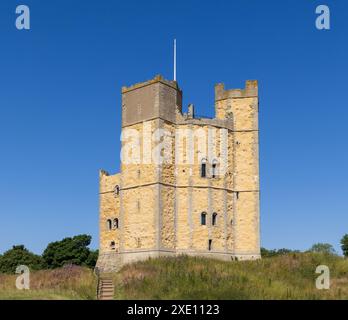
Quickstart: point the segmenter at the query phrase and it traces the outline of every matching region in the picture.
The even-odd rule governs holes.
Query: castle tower
[[[182,93],[175,81],[168,81],[157,75],[154,79],[128,87],[122,87],[122,137],[121,174],[111,175],[104,171],[100,171],[100,253],[97,266],[102,272],[116,270],[125,263],[163,255],[189,254],[216,258],[225,260],[238,259],[255,259],[260,257],[259,234],[258,132],[258,97],[256,81],[248,81],[244,90],[225,90],[222,84],[216,86],[216,117],[212,119],[195,117],[193,104],[189,106],[189,113],[182,113]],[[224,154],[226,162],[222,161]]]
[[[258,82],[248,80],[244,89],[225,90],[223,84],[217,84],[215,87],[215,105],[217,118],[231,118],[233,121],[233,157],[234,161],[233,172],[233,189],[234,193],[233,204],[234,220],[233,224],[234,242],[234,255],[241,258],[255,255],[259,250],[260,245],[259,224],[259,152],[258,148],[259,144],[258,137]]]
[[[121,202],[120,215],[122,228],[121,233],[120,250],[123,254],[123,260],[128,262],[151,256],[157,256],[167,252],[174,252],[174,211],[166,212],[174,208],[174,182],[168,171],[174,174],[173,165],[163,163],[160,158],[161,149],[153,150],[160,141],[156,141],[156,135],[160,135],[162,131],[166,130],[173,134],[177,114],[181,113],[181,106],[182,94],[175,81],[165,81],[161,76],[157,76],[153,80],[122,89],[122,130],[125,135],[132,135],[132,131],[139,134],[140,155],[130,155],[131,164],[123,161],[121,165]],[[122,145],[130,143],[128,139],[124,139]],[[131,161],[140,156],[139,161]],[[171,219],[166,218],[171,215]],[[124,148],[125,152],[129,151]]]

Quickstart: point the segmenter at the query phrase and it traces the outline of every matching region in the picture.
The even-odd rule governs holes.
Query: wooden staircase
[[[111,277],[100,277],[98,283],[98,287],[97,296],[98,300],[113,300],[114,298],[114,288],[113,281]]]

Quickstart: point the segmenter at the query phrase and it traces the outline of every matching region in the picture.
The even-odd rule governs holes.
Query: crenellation
[[[246,80],[244,89],[231,89],[225,90],[225,84],[221,83],[215,85],[215,101],[223,100],[227,99],[236,98],[243,98],[258,97],[258,81],[256,80]]]

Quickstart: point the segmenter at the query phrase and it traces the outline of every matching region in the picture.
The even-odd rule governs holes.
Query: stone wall
[[[259,207],[259,152],[258,147],[259,143],[258,138],[258,86],[257,81],[247,81],[245,89],[229,90],[225,90],[223,85],[219,84],[215,87],[216,101],[216,116],[219,118],[229,117],[233,119],[233,181],[234,203],[231,208],[234,213],[233,219],[234,241],[234,255],[240,259],[249,258],[256,258],[260,256]]]
[[[120,231],[122,226],[119,221],[119,227],[118,229],[113,226],[109,230],[108,221],[109,219],[113,225],[115,219],[120,219],[120,196],[116,194],[115,187],[120,185],[120,174],[110,175],[104,171],[100,171],[100,206],[99,219],[100,241],[100,252],[102,253],[106,252],[113,251],[119,252],[120,244]],[[115,249],[111,249],[111,243],[113,240],[115,243]]]
[[[215,87],[216,98],[215,105],[216,117],[212,119],[196,118],[183,114],[181,104],[182,94],[176,82],[164,80],[161,76],[152,80],[122,89],[123,130],[128,129],[138,132],[139,139],[136,143],[140,145],[139,163],[121,163],[121,174],[109,175],[102,170],[100,177],[100,254],[98,265],[102,270],[109,270],[128,262],[164,255],[182,254],[200,255],[228,260],[235,259],[255,259],[260,257],[259,214],[258,122],[258,89],[256,81],[247,81],[245,89],[225,90],[222,83]],[[216,157],[221,156],[220,141],[220,129],[226,130],[227,138],[222,150],[227,150],[228,166],[223,175],[212,176],[212,160],[199,150],[198,143],[204,143],[206,147],[214,145]],[[164,153],[159,147],[154,153],[156,157],[162,158],[165,162],[155,163],[150,159],[144,159],[144,152],[154,147],[149,141],[157,129],[164,129],[168,136],[156,142],[162,145],[171,146]],[[107,219],[119,218],[119,229],[107,230]],[[207,157],[207,177],[201,177],[201,160]],[[206,132],[207,139],[202,142],[192,132]],[[177,132],[178,128],[188,134],[182,139],[178,139]],[[192,151],[195,161],[191,164],[186,157]],[[206,213],[206,224],[202,226],[201,217],[202,212]],[[117,184],[121,189],[117,196],[114,191]],[[214,212],[216,216],[216,224],[211,223]],[[116,245],[114,249],[109,246],[112,240]],[[179,161],[178,154],[182,154],[183,158]],[[213,128],[217,134],[211,134]]]

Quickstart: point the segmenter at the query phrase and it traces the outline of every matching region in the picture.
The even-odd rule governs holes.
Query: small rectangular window
[[[217,221],[217,213],[213,213],[212,218],[212,225],[215,226]]]
[[[208,250],[211,251],[212,247],[212,239],[209,239],[208,244]]]
[[[212,178],[216,178],[216,165],[215,162],[212,166]]]
[[[206,213],[202,213],[201,216],[201,225],[206,225]]]
[[[207,164],[203,163],[201,165],[201,177],[204,178],[206,177],[206,165]]]

